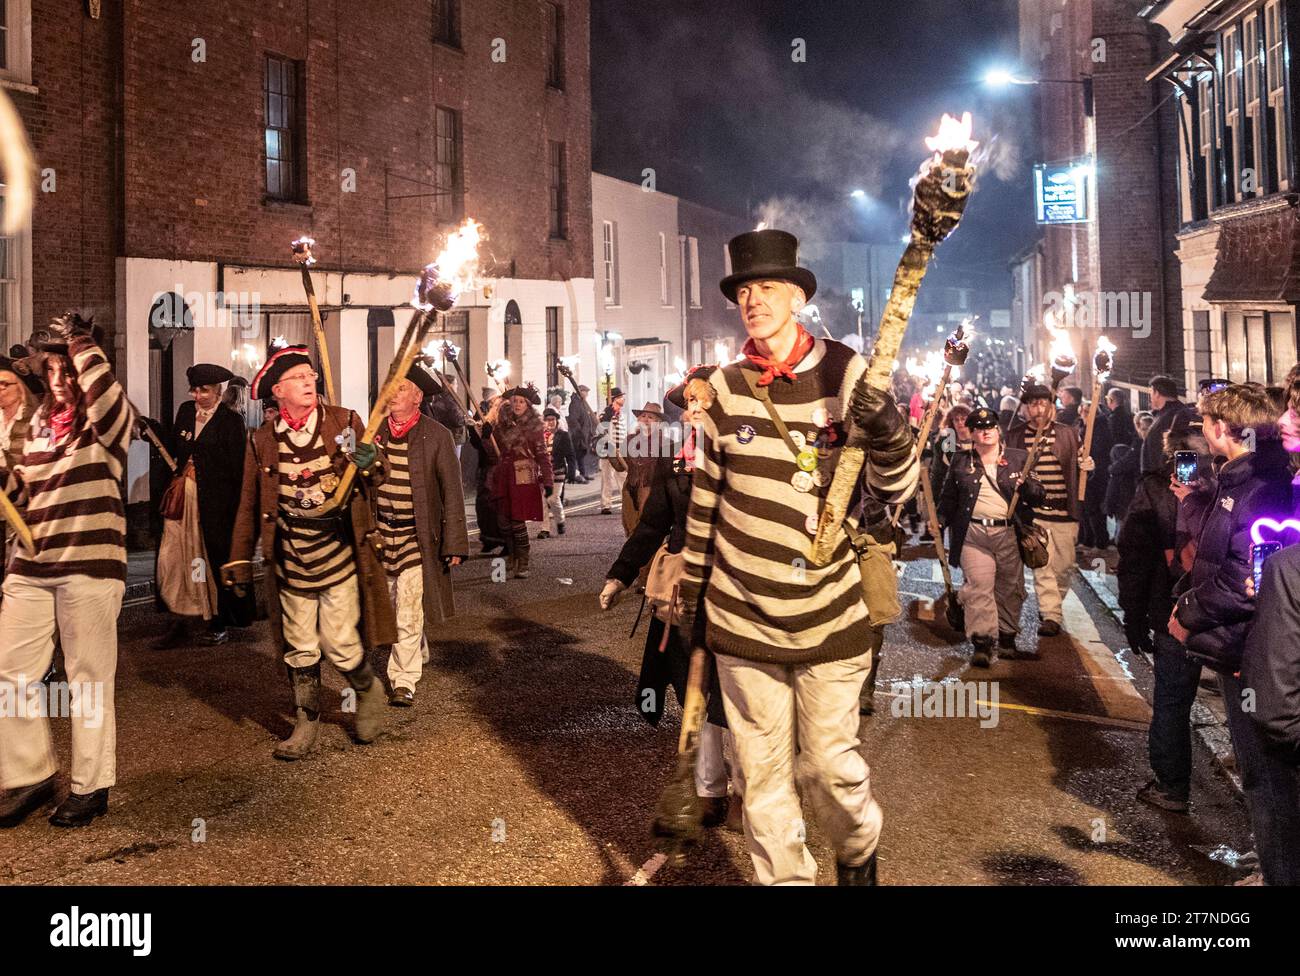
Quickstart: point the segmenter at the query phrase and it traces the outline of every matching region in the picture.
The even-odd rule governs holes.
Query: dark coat
[[[1177,500],[1170,488],[1168,475],[1162,471],[1145,475],[1135,488],[1120,527],[1117,543],[1119,559],[1116,571],[1119,604],[1124,613],[1125,630],[1131,644],[1137,649],[1149,649],[1151,645],[1150,631],[1164,633],[1173,605],[1172,589],[1175,581],[1182,571],[1180,564],[1169,559],[1176,547]],[[1125,447],[1136,474],[1137,453]]]
[[[1292,545],[1269,557],[1264,564],[1261,587],[1256,599],[1259,611],[1248,634],[1242,659],[1242,685],[1255,691],[1255,710],[1249,715],[1259,726],[1268,747],[1287,762],[1300,767],[1300,546]]]
[[[563,483],[567,478],[567,471],[572,467],[576,469],[577,461],[574,451],[573,442],[568,432],[557,427],[551,439],[551,454],[554,482]]]
[[[936,505],[940,522],[949,530],[949,558],[952,563],[959,564],[962,550],[981,486],[987,482],[983,465],[973,448],[955,454]],[[1013,448],[1006,448],[997,470],[997,487],[1003,498],[1009,502],[1016,488],[1021,484],[1027,455],[1025,451]],[[1032,478],[1021,491],[1016,515],[1026,523],[1032,521],[1031,505],[1042,499],[1042,486]]]
[[[1217,490],[1200,532],[1195,562],[1176,587],[1177,619],[1189,632],[1187,647],[1189,655],[1221,673],[1230,674],[1240,669],[1243,643],[1255,611],[1255,601],[1246,595],[1245,580],[1252,571],[1250,528],[1256,519],[1265,516],[1283,518],[1291,513],[1291,476],[1287,454],[1275,439],[1261,442],[1258,449],[1224,465],[1219,472]]]
[[[1119,406],[1111,411],[1107,419],[1113,445],[1123,445],[1136,446],[1140,439],[1134,424],[1134,417],[1127,404],[1121,401]]]
[[[1078,458],[1081,446],[1077,427],[1055,421],[1054,453],[1062,469],[1066,488],[1067,511],[1070,518],[1077,521],[1081,514],[1081,506],[1078,500]],[[1019,419],[1013,422],[1007,436],[1007,445],[1028,452],[1032,446],[1031,432],[1026,422]]]
[[[251,436],[245,454],[240,501],[232,538],[230,560],[252,560],[255,544],[259,539],[267,568],[262,577],[275,647],[283,648],[284,641],[276,575],[272,563],[275,558],[279,485],[278,480],[278,446],[273,423],[266,423]],[[386,575],[381,561],[382,543],[376,528],[373,487],[388,478],[388,460],[381,449],[374,465],[355,479],[356,488],[344,518],[355,556],[361,602],[361,636],[367,647],[375,648],[397,642],[396,614],[388,593]],[[359,441],[365,430],[355,413],[344,408],[322,404],[319,408],[322,438],[333,459],[336,474],[341,475],[349,462],[335,440],[350,425]]]
[[[432,642],[435,638],[433,626],[455,614],[451,569],[445,560],[453,556],[467,558],[469,549],[460,466],[457,460],[452,436],[445,426],[429,417],[422,416],[407,434],[410,482],[416,525],[416,534],[422,559],[423,605],[426,635]],[[385,446],[391,436],[386,423],[381,427],[377,440]]]
[[[674,470],[673,458],[659,458],[652,461],[656,468],[649,493],[639,519],[607,576],[630,587],[665,542],[670,553],[680,553],[685,545],[687,515],[691,496],[692,473]],[[656,727],[663,714],[666,685],[672,684],[680,702],[684,702],[690,654],[675,626],[670,633],[664,652],[659,651],[666,625],[653,615],[648,630],[637,692],[636,706],[639,713]],[[725,729],[726,723],[716,667],[712,667],[708,706],[708,721]]]
[[[1112,449],[1104,507],[1105,514],[1122,521],[1128,512],[1138,488],[1140,453],[1128,444],[1117,444]]]
[[[1142,474],[1162,469],[1164,465],[1165,435],[1174,425],[1175,421],[1184,415],[1194,414],[1194,408],[1179,401],[1169,401],[1161,410],[1156,412],[1153,425],[1142,443],[1141,464]]]
[[[591,407],[574,392],[570,398],[567,416],[568,433],[571,437],[573,447],[577,453],[587,453],[596,434],[597,421]]]

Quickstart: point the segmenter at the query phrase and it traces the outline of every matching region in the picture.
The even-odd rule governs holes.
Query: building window
[[[546,83],[551,87],[562,90],[564,86],[565,47],[564,42],[564,12],[558,3],[547,2],[543,5],[546,19]]]
[[[1192,312],[1193,334],[1193,343],[1192,354],[1190,358],[1194,377],[1200,378],[1212,376],[1210,311],[1206,310],[1197,310]]]
[[[1281,384],[1297,361],[1297,349],[1294,318],[1291,312],[1267,312],[1271,368],[1270,383]]]
[[[1200,80],[1198,86],[1198,104],[1202,162],[1206,211],[1213,209],[1220,203],[1218,172],[1215,163],[1219,141],[1214,109],[1215,89],[1211,76],[1207,73]]]
[[[30,320],[31,280],[31,236],[29,230],[22,230],[16,235],[0,236],[0,338],[4,349],[24,341],[28,329],[25,324]],[[7,201],[5,184],[0,183],[0,225],[3,224]]]
[[[1242,136],[1243,168],[1250,171],[1253,177],[1253,189],[1245,190],[1243,196],[1259,196],[1270,191],[1269,166],[1265,149],[1261,107],[1264,81],[1263,60],[1264,53],[1259,28],[1259,17],[1252,15],[1244,20],[1243,31],[1245,54],[1245,124]]]
[[[610,221],[602,221],[602,260],[604,287],[604,303],[610,306],[617,305],[619,300],[617,252],[617,225]]]
[[[670,307],[668,284],[668,268],[666,244],[666,236],[665,232],[659,232],[659,272],[661,305]]]
[[[546,343],[547,365],[547,384],[549,390],[562,386],[557,367],[558,358],[560,353],[560,307],[548,307],[546,309]]]
[[[433,39],[437,42],[453,47],[459,48],[461,44],[459,0],[433,0]]]
[[[31,0],[0,0],[0,78],[23,84],[31,83]]]
[[[1247,381],[1246,331],[1244,317],[1241,312],[1226,311],[1224,315],[1225,348],[1227,368],[1227,377],[1231,382],[1238,383]]]
[[[1245,315],[1247,343],[1247,380],[1268,384],[1269,362],[1265,323],[1265,314],[1261,313],[1249,313]]]
[[[1224,108],[1225,130],[1223,134],[1223,148],[1225,164],[1228,168],[1228,201],[1242,200],[1242,187],[1244,163],[1242,144],[1241,100],[1243,65],[1239,27],[1233,27],[1222,33],[1222,64],[1225,77],[1224,94]]]
[[[689,292],[691,308],[698,308],[702,306],[701,297],[698,238],[687,237],[687,257],[689,264]]]
[[[1269,144],[1272,148],[1273,188],[1286,193],[1290,189],[1291,143],[1288,131],[1288,98],[1286,77],[1287,63],[1285,52],[1281,2],[1274,0],[1265,7],[1265,39],[1266,53],[1265,70],[1268,108],[1266,130]]]
[[[9,12],[7,0],[0,0],[0,71],[7,71],[10,67],[10,59],[8,51],[11,31],[9,19]]]
[[[462,142],[460,112],[439,105],[436,110],[435,162],[434,171],[435,195],[435,213],[440,221],[455,222],[460,219],[463,207]]]
[[[554,239],[567,239],[567,188],[565,143],[552,140],[549,144],[550,235]]]
[[[303,63],[273,55],[266,55],[265,102],[266,121],[265,138],[267,195],[272,199],[305,203],[303,171],[305,162],[302,88]]]

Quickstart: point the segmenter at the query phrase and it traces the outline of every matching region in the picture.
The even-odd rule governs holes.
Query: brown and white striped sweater
[[[705,641],[712,651],[751,660],[796,665],[836,660],[862,654],[870,637],[858,566],[846,534],[841,538],[827,567],[815,567],[810,560],[811,545],[829,483],[801,493],[791,484],[797,469],[794,456],[762,404],[752,395],[743,373],[759,371],[746,360],[714,372],[710,381],[718,394],[703,421],[688,516],[682,596],[705,618]],[[843,439],[846,407],[857,379],[865,369],[865,361],[842,343],[817,339],[813,349],[796,368],[796,380],[777,378],[769,388],[773,404],[789,430],[803,435],[811,446],[818,430],[812,417],[820,407],[839,428],[839,439],[818,469],[832,474]],[[864,482],[876,499],[893,504],[910,498],[918,484],[919,466],[913,454],[886,470],[872,465],[870,448]]]
[[[68,345],[85,409],[85,421],[55,445],[43,409],[35,412],[21,461],[5,475],[5,489],[13,500],[25,506],[25,518],[34,536],[35,554],[31,555],[20,545],[14,545],[7,573],[45,579],[73,575],[126,580],[125,515],[121,489],[135,414],[101,349],[88,337],[74,337]]]

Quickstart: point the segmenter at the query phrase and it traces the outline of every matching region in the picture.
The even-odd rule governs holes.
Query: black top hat
[[[771,279],[791,282],[803,289],[806,300],[811,300],[818,286],[813,272],[798,266],[798,240],[793,234],[779,230],[767,229],[748,232],[735,237],[727,244],[734,272],[720,281],[721,292],[731,301],[735,303],[739,286],[749,281]]]
[[[611,401],[625,395],[621,388],[617,387],[613,387],[609,393],[609,398]]]
[[[5,356],[0,356],[0,371],[6,371],[13,372],[24,384],[33,395],[39,397],[44,396],[45,388],[43,378],[32,372],[32,364],[26,356],[17,361]]]
[[[254,399],[274,401],[273,388],[288,370],[299,365],[312,365],[306,345],[289,345],[279,349],[269,358],[256,375],[253,382],[252,395]]]
[[[235,376],[231,371],[221,365],[208,363],[197,363],[186,369],[187,381],[191,389],[196,387],[219,384],[232,380]]]
[[[440,385],[435,377],[425,367],[418,363],[413,363],[405,377],[415,384],[425,396],[433,396],[440,392]]]
[[[969,413],[965,425],[970,430],[991,429],[999,427],[999,415],[988,407],[980,407]]]
[[[541,397],[536,387],[531,383],[506,390],[502,395],[506,399],[516,396],[522,397],[532,404],[537,405],[541,405]]]

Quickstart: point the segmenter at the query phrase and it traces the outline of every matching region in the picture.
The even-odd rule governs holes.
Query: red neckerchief
[[[780,375],[792,381],[795,379],[794,367],[814,348],[815,338],[799,324],[798,336],[789,356],[781,362],[761,356],[758,352],[755,341],[751,338],[745,343],[742,352],[751,363],[763,370],[762,376],[757,380],[757,386],[768,386]]]
[[[387,419],[390,435],[395,439],[399,439],[405,436],[406,433],[410,431],[420,418],[420,413],[417,409],[406,422],[397,423],[391,413]]]
[[[314,405],[303,417],[295,419],[290,415],[286,409],[281,408],[280,413],[281,418],[292,431],[299,432],[303,429],[316,409]]]
[[[696,443],[696,429],[692,424],[690,431],[682,448],[675,456],[675,460],[679,460],[683,462],[684,469],[688,471],[693,470],[695,465]]]
[[[54,442],[59,443],[70,433],[75,415],[75,407],[70,404],[59,412],[51,415],[50,421]]]

